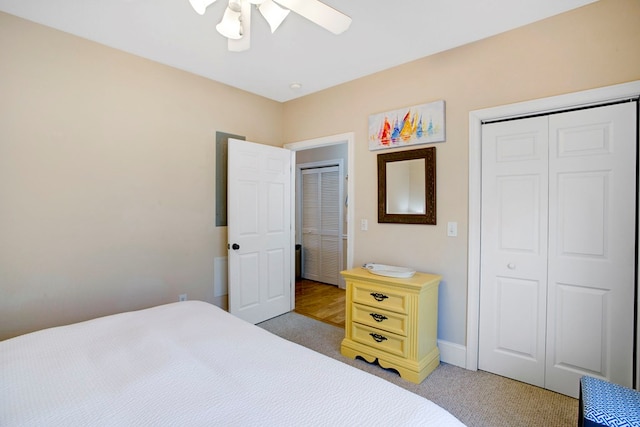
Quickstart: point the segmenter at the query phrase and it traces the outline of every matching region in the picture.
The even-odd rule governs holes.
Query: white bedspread
[[[212,305],[203,302],[188,301],[105,317],[71,325],[36,332],[0,342],[0,426],[286,426],[351,426],[366,425],[389,426],[411,425],[462,426],[456,418],[435,404],[384,380],[281,338],[239,319]]]

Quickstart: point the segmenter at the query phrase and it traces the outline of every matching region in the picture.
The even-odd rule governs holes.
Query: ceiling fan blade
[[[239,39],[228,39],[228,50],[234,52],[239,52],[247,50],[250,48],[251,20],[251,10],[252,6],[250,2],[246,1],[241,1],[241,11],[242,33],[242,37]]]
[[[291,10],[322,27],[335,34],[339,34],[347,30],[351,23],[352,19],[335,9],[317,0],[273,0],[277,3],[286,8]]]

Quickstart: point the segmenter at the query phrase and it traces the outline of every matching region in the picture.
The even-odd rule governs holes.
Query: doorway
[[[344,212],[343,217],[343,231],[340,240],[344,246],[343,249],[343,259],[342,268],[347,269],[352,268],[354,255],[354,245],[353,238],[355,229],[353,220],[354,216],[354,161],[355,141],[353,132],[329,136],[286,144],[284,147],[296,152],[297,162],[310,162],[306,155],[312,153],[312,150],[325,147],[340,146],[346,149],[346,160],[343,165],[344,167],[344,175],[345,191],[342,198]],[[296,242],[301,242],[301,236],[297,234],[300,228],[296,226]],[[338,286],[344,289],[344,283],[341,276],[339,276]],[[292,293],[293,303],[295,307],[295,292]],[[299,218],[300,213],[296,211],[296,217]]]
[[[470,112],[469,165],[469,281],[467,328],[467,359],[466,368],[474,370],[478,368],[479,329],[480,315],[481,249],[481,194],[481,183],[482,163],[481,158],[482,125],[483,121],[505,118],[519,118],[525,116],[599,104],[604,104],[631,98],[637,98],[640,93],[640,82],[634,82],[626,84],[619,85],[572,94],[483,110]],[[509,268],[508,262],[505,267]],[[636,324],[636,333],[638,329]]]
[[[346,144],[337,145],[307,150],[299,153],[296,168],[296,239],[301,248],[301,278],[338,286],[341,282],[340,272],[345,264],[343,255],[345,246],[343,233],[344,223],[344,205],[346,201],[344,194],[344,179],[343,164],[346,159]],[[331,157],[341,154],[339,158],[304,163],[302,159]]]

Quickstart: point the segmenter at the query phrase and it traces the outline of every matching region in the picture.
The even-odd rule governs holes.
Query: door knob
[[[512,270],[516,268],[514,267],[516,267],[514,263],[508,263],[507,266],[507,268]]]
[[[238,250],[240,248],[239,244],[235,243],[234,242],[231,246],[231,249],[236,250]]]

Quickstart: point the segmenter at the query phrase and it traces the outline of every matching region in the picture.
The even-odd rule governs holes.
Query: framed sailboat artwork
[[[440,100],[434,102],[400,109],[388,112],[370,115],[369,120],[368,141],[370,150],[378,150],[445,141],[445,100]]]

